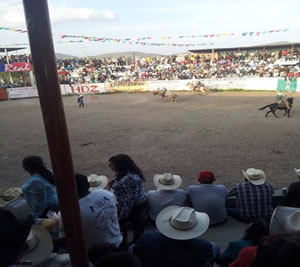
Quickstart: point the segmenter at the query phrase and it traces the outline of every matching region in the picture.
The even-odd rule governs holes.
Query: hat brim
[[[278,206],[274,211],[271,217],[270,225],[269,227],[269,231],[271,235],[276,234],[285,233],[284,229],[282,229],[282,226],[285,219],[290,215],[296,211],[299,211],[300,209],[300,208],[296,208],[283,206]]]
[[[266,182],[266,178],[264,173],[263,172],[263,177],[261,179],[257,180],[251,180],[247,173],[243,170],[242,169],[242,173],[245,178],[251,183],[254,185],[261,185],[265,183]]]
[[[294,169],[294,170],[298,177],[299,175],[300,177],[300,170],[295,168]]]
[[[53,242],[51,237],[47,230],[42,227],[36,225],[32,225],[31,232],[32,230],[33,234],[37,236],[39,241],[37,247],[24,255],[21,261],[29,261],[31,262],[33,266],[37,265],[41,263],[50,255],[53,250]]]
[[[181,177],[177,175],[173,175],[174,181],[175,182],[171,185],[167,185],[161,184],[159,180],[162,176],[163,175],[157,174],[155,176],[154,174],[153,181],[154,185],[159,189],[166,190],[172,190],[176,189],[181,186],[182,182],[182,181]]]
[[[205,213],[200,212],[196,212],[197,223],[192,229],[186,230],[179,230],[171,226],[170,221],[170,220],[175,211],[182,208],[183,207],[175,206],[169,206],[161,211],[157,216],[156,221],[156,226],[159,231],[164,235],[172,239],[179,240],[187,240],[192,239],[198,237],[207,231],[207,230],[209,226],[209,218],[207,214]]]
[[[90,183],[90,187],[89,189],[90,191],[94,191],[99,189],[103,189],[107,186],[108,182],[108,178],[105,176],[99,176],[100,178],[100,184],[96,186],[92,186]]]

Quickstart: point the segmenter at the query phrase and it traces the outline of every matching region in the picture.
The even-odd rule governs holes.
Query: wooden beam
[[[89,266],[87,253],[83,236],[79,205],[74,173],[70,146],[66,121],[58,78],[55,55],[52,37],[48,6],[47,0],[23,0],[23,2],[33,63],[43,118],[53,170],[59,201],[68,247],[70,251],[72,266],[79,267],[85,267]]]

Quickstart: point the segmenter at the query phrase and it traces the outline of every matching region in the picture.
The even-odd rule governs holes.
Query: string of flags
[[[120,39],[114,39],[110,40],[110,38],[101,38],[101,40],[97,39],[81,40],[70,40],[62,42],[57,42],[60,43],[77,43],[93,41],[99,41],[103,43],[104,42],[109,41],[121,43],[125,43],[132,45],[155,46],[164,46],[183,47],[193,47],[198,46],[213,45],[214,43],[171,43],[166,43],[148,42],[135,41],[133,40],[123,41],[121,42]]]
[[[189,38],[216,38],[221,37],[236,36],[240,36],[244,37],[248,36],[258,36],[275,33],[284,32],[286,32],[290,29],[280,29],[278,30],[256,31],[236,33],[223,33],[205,34],[191,35],[169,36],[164,36],[160,38],[163,40],[173,39],[180,38],[178,39]],[[65,35],[60,35],[60,38],[71,38],[92,39],[98,39],[115,40],[119,40],[126,41],[133,40],[138,41],[154,39],[151,37],[129,38],[107,38],[91,37],[80,35],[69,35],[63,34]],[[27,30],[24,30],[6,27],[0,27],[0,30],[4,30],[14,32],[23,33],[27,33]]]
[[[237,36],[247,37],[255,36],[259,36],[263,35],[268,34],[283,32],[287,32],[289,30],[287,29],[283,29],[281,30],[276,30],[262,31],[252,32],[232,33],[228,33],[208,34],[196,35],[192,35],[170,36],[164,36],[160,38],[163,40],[167,40],[176,38],[180,39],[185,38],[216,38],[220,37]],[[120,42],[125,42],[134,40],[135,41],[149,40],[153,39],[152,37],[130,38],[112,38],[96,37],[92,37],[80,35],[61,35],[61,39],[68,38],[76,38],[85,39],[91,41],[103,41],[101,40]]]
[[[57,42],[60,43],[69,43],[92,42],[100,42],[102,43],[109,42],[134,45],[153,46],[162,46],[191,47],[200,46],[213,45],[213,42],[194,43],[179,43],[151,42],[155,38],[150,37],[130,38],[115,38],[97,37],[93,37],[81,35],[69,35],[65,34],[63,35],[59,35],[59,39],[76,39],[74,40],[67,40],[63,42]],[[174,39],[205,38],[216,38],[234,36],[247,37],[262,36],[268,34],[283,32],[287,32],[289,29],[281,29],[279,30],[273,30],[252,32],[232,33],[203,34],[193,35],[169,36],[164,36],[159,38],[165,41],[166,40]],[[0,27],[0,30],[21,33],[27,33],[27,30],[16,29],[12,28],[4,27]],[[11,46],[24,46],[29,44],[27,43],[21,43],[17,44],[11,44]]]

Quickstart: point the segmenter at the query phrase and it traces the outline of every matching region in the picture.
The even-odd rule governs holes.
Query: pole
[[[69,246],[72,266],[77,267],[85,267],[89,266],[88,259],[82,229],[77,191],[75,182],[71,152],[66,122],[57,71],[56,64],[47,0],[23,0],[26,21],[28,32],[30,46],[32,54],[32,60],[35,71],[38,92],[47,138],[48,144],[54,175],[64,227],[68,248]]]
[[[8,53],[7,49],[6,48],[4,49],[5,51],[7,63],[8,64],[10,64]],[[13,83],[13,81],[11,73],[9,71],[10,82]]]

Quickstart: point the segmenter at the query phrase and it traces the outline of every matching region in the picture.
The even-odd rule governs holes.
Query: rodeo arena
[[[23,0],[29,45],[0,46],[0,161],[1,165],[0,174],[0,267],[16,266],[137,267],[207,267],[211,266],[250,267],[300,267],[300,262],[300,117],[300,43],[283,41],[251,46],[203,48],[190,44],[185,53],[164,55],[136,52],[84,57],[65,57],[55,54],[46,0],[35,1]]]

